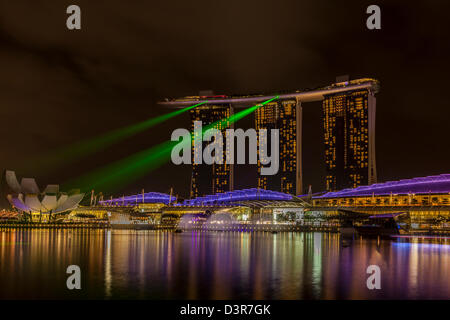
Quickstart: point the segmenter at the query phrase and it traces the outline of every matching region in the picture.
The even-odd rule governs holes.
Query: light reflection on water
[[[315,233],[298,233],[190,232],[178,233],[153,231],[53,230],[11,230],[0,232],[0,299],[25,298],[116,298],[161,299],[389,299],[450,298],[450,242],[439,244],[428,241],[424,243],[367,239],[357,239],[348,247],[342,247],[339,234]],[[82,290],[66,290],[66,267],[72,264],[80,265],[82,272]],[[368,290],[366,286],[366,267],[373,264],[381,266],[381,290]]]

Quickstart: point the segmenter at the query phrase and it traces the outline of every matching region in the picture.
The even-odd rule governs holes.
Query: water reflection
[[[339,234],[315,233],[289,233],[199,232],[195,231],[180,233],[149,231],[129,231],[11,230],[0,232],[0,298],[111,298],[156,299],[387,299],[450,298],[450,244],[426,243],[383,241],[367,239],[355,239],[350,246],[342,246]],[[66,289],[66,267],[72,264],[80,265],[82,272],[82,291]],[[366,286],[366,267],[373,263],[381,267],[382,290],[368,290]]]

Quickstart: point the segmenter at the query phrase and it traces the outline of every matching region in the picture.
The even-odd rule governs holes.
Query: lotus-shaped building
[[[13,207],[24,213],[31,215],[34,219],[38,215],[40,220],[44,214],[44,220],[47,220],[48,215],[57,214],[61,214],[75,210],[85,195],[79,192],[69,193],[60,192],[59,185],[47,185],[45,189],[41,192],[34,178],[22,178],[20,184],[19,183],[14,171],[6,170],[4,173],[4,181],[8,190],[6,193],[8,200]]]

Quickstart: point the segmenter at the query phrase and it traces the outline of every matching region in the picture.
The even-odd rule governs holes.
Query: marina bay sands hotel
[[[204,101],[209,102],[190,110],[193,129],[193,121],[202,121],[204,126],[229,117],[233,114],[235,109],[247,108],[279,95],[279,98],[255,110],[255,129],[279,129],[280,149],[279,170],[277,174],[272,176],[259,176],[255,184],[259,188],[299,195],[303,194],[302,139],[302,109],[304,104],[315,101],[322,101],[323,115],[323,140],[325,151],[326,185],[327,191],[333,191],[376,183],[375,142],[375,128],[376,94],[379,90],[379,81],[369,78],[350,80],[346,77],[338,77],[335,84],[311,90],[281,93],[240,96],[233,96],[205,94],[174,99],[167,99],[159,103],[171,107],[184,107]],[[234,173],[233,164],[193,164],[190,197],[194,197],[225,192],[233,190]],[[261,169],[261,164],[258,159],[258,173]],[[216,128],[225,132],[226,127]],[[258,149],[260,144],[258,139]]]

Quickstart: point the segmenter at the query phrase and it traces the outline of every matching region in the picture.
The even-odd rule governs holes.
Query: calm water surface
[[[347,247],[342,247],[339,234],[315,233],[289,233],[189,232],[179,233],[152,231],[128,231],[10,230],[0,232],[0,299],[28,298],[39,299],[55,298],[122,299],[346,299],[450,299],[450,241],[440,243],[395,241],[371,239],[356,239]],[[66,267],[73,264],[79,265],[82,271],[82,289],[69,291],[66,287]],[[381,290],[368,290],[366,286],[366,267],[374,264],[381,268]]]

